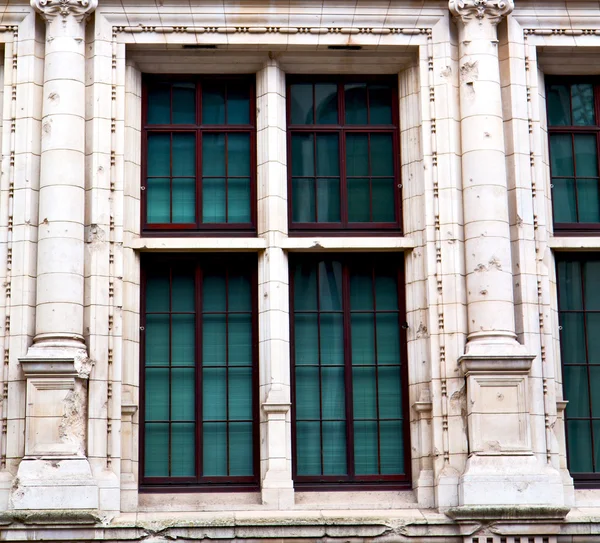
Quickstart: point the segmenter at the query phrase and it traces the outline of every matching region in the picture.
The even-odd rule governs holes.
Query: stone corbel
[[[449,9],[453,16],[465,23],[475,20],[482,21],[485,19],[496,25],[514,10],[514,0],[449,0]]]
[[[97,8],[98,0],[31,0],[31,6],[49,22],[59,16],[65,21],[70,15],[74,16],[77,22],[81,22],[88,18],[93,12]]]

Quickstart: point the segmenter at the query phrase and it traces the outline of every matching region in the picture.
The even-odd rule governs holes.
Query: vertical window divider
[[[571,143],[573,162],[573,180],[575,195],[575,201],[576,215],[578,222],[580,218],[579,207],[578,189],[577,160],[575,142],[575,135],[573,132],[571,135]]]
[[[342,267],[342,310],[343,308],[344,348],[345,383],[346,393],[346,416],[347,422],[346,429],[347,443],[346,447],[347,451],[347,472],[350,477],[355,477],[354,446],[353,390],[352,355],[351,320],[350,285],[349,268],[345,261]]]
[[[318,359],[319,387],[319,420],[320,432],[319,436],[320,446],[320,467],[321,477],[323,474],[324,468],[323,445],[323,419],[322,390],[322,378],[321,335],[321,307],[320,298],[321,284],[318,265],[317,263],[316,272],[316,292],[317,314],[317,328],[318,332],[317,337]]]
[[[203,321],[202,303],[203,297],[203,270],[201,266],[196,265],[195,272],[196,293],[195,298],[195,307],[196,311],[195,330],[196,335],[195,350],[195,358],[196,380],[195,386],[196,394],[196,404],[195,408],[196,422],[196,442],[198,446],[196,453],[196,481],[203,475],[203,430],[204,432],[203,420]]]
[[[317,132],[312,132],[313,140],[313,176],[314,190],[315,212],[315,221],[318,225],[319,221],[318,193],[318,163]],[[313,84],[313,97],[315,93],[314,88],[315,87]]]
[[[589,418],[588,422],[592,439],[590,440],[591,444],[592,458],[592,468],[595,472],[597,468],[596,463],[594,439],[593,417],[592,406],[592,396],[590,362],[589,358],[588,345],[587,314],[585,295],[585,277],[587,274],[587,266],[585,265],[585,261],[582,261],[580,267],[580,274],[579,278],[582,301],[582,311],[584,334],[586,365],[586,369],[588,393],[588,408]]]
[[[377,315],[376,292],[376,278],[375,267],[373,267],[371,272],[372,280],[373,313],[373,328],[374,350],[375,387],[376,393],[377,440],[378,456],[378,473],[381,474],[381,455],[380,422],[379,393],[379,369],[378,358],[377,335]]]
[[[169,327],[168,350],[168,357],[169,367],[168,372],[169,376],[168,385],[168,401],[169,409],[168,438],[168,472],[170,477],[172,473],[172,417],[172,357],[172,320],[173,316],[172,299],[172,268],[169,268]]]
[[[229,388],[229,269],[227,269],[225,273],[225,398],[226,420],[225,428],[226,430],[225,440],[226,444],[226,470],[228,477],[230,474],[230,420],[229,403],[230,399],[229,394],[230,393]]]

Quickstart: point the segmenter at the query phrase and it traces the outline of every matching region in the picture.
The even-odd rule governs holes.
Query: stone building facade
[[[33,0],[0,0],[1,175],[0,180],[0,418],[0,527],[2,540],[88,541],[311,540],[485,543],[600,542],[600,420],[595,401],[600,395],[599,299],[600,265],[600,5],[590,0]]]

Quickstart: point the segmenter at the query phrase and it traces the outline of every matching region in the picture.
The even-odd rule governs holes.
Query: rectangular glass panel
[[[346,452],[346,422],[323,422],[322,427],[323,433],[322,437],[323,457],[323,475],[344,475],[347,473]]]
[[[371,419],[377,419],[377,390],[376,367],[354,366],[352,370],[353,406],[354,420]]]
[[[342,307],[342,267],[341,262],[332,260],[323,260],[318,263],[319,291],[319,302],[321,311],[341,311]]]
[[[228,181],[227,203],[228,207],[228,223],[249,223],[251,219],[250,201],[251,199],[250,178],[229,178]]]
[[[225,89],[224,85],[212,86],[205,85],[202,90],[202,124],[225,124]]]
[[[375,364],[374,343],[374,319],[373,314],[367,314],[355,313],[351,315],[352,357],[352,365],[370,365]]]
[[[591,387],[590,386],[591,400],[591,415],[596,418],[600,418],[600,365],[589,366],[589,376]]]
[[[168,312],[170,305],[170,292],[169,275],[167,274],[148,276],[146,283],[146,312]]]
[[[600,260],[588,260],[583,263],[583,278],[585,297],[585,302],[586,310],[600,310]],[[581,292],[580,275],[574,275],[572,283],[574,283],[572,289],[576,289],[581,299]],[[560,310],[571,309],[577,309],[581,307],[565,307],[562,302],[563,292],[561,288],[561,303]],[[578,272],[580,268],[579,262],[576,261],[563,264],[571,264]],[[559,281],[563,282],[564,272],[559,277]]]
[[[387,179],[371,179],[372,189],[372,222],[393,222],[395,219],[395,182],[393,178]]]
[[[146,397],[145,404],[145,417],[146,421],[168,421],[170,417],[169,414],[169,368],[146,368],[145,373],[145,393]]]
[[[592,472],[592,443],[591,436],[590,421],[586,420],[566,420],[567,432],[568,454],[569,468],[572,473]]]
[[[370,222],[370,183],[369,179],[356,178],[347,180],[348,186],[348,218],[349,222]]]
[[[573,84],[571,88],[572,112],[574,125],[595,125],[594,100],[594,93],[592,84]]]
[[[299,134],[297,133],[292,135],[292,177],[310,177],[315,175],[314,140],[313,134]]]
[[[146,477],[169,477],[169,423],[145,423],[144,447],[144,473]]]
[[[355,466],[355,471],[357,475],[371,475],[379,473],[378,450],[378,441],[377,422],[363,421],[354,421],[354,444]]]
[[[586,359],[584,325],[584,317],[582,313],[560,313],[560,323],[562,327],[561,337],[562,351],[562,360],[563,364],[572,364],[585,363]]]
[[[174,423],[171,428],[171,477],[191,477],[195,476],[195,423]]]
[[[578,214],[579,212],[578,222],[583,223],[595,223],[600,222],[600,196],[599,179],[577,179],[577,186]]]
[[[394,175],[394,158],[393,139],[392,134],[381,134],[375,133],[370,135],[371,172],[371,176],[390,177]]]
[[[229,361],[229,365],[240,366],[251,366],[252,362],[252,323],[250,314],[232,314],[230,313],[228,317]]]
[[[172,336],[171,347],[171,365],[195,366],[195,316],[186,314],[172,314],[172,328],[171,332]]]
[[[171,90],[170,85],[157,85],[149,87],[148,95],[147,118],[148,124],[170,124],[171,106]]]
[[[252,423],[230,423],[229,428],[229,476],[251,476],[253,472],[252,427]]]
[[[170,178],[148,178],[146,190],[147,198],[147,223],[170,223],[170,207],[171,203],[170,182]]]
[[[321,435],[319,422],[308,422],[298,421],[296,424],[297,475],[321,475]]]
[[[588,355],[588,364],[600,364],[600,313],[592,313],[587,313],[586,316],[587,343],[588,347],[587,355]],[[600,381],[595,381],[595,382],[600,388]]]
[[[196,87],[194,83],[188,83],[182,82],[173,84],[173,124],[196,124]]]
[[[294,84],[290,85],[291,103],[291,124],[313,124],[313,84]]]
[[[563,366],[564,379],[564,383],[563,387],[565,399],[569,402],[566,409],[566,415],[568,418],[581,417],[590,417],[590,400],[588,392],[588,381],[587,366]]]
[[[172,311],[177,312],[195,312],[195,290],[194,277],[192,273],[173,272],[172,285]]]
[[[145,333],[145,361],[146,365],[169,365],[169,315],[146,314]]]
[[[578,310],[583,308],[582,301],[581,268],[580,262],[576,261],[561,261],[557,262],[559,291],[559,298],[560,310],[564,311],[569,310]],[[586,283],[587,288],[587,278]]]
[[[326,178],[324,179],[317,179],[318,216],[318,222],[341,222],[340,186],[339,178]]]
[[[404,451],[402,425],[402,421],[382,421],[379,428],[380,448],[381,474],[403,474],[404,470],[403,451]]]
[[[295,365],[308,364],[319,364],[319,350],[318,335],[319,333],[317,321],[318,318],[316,314],[300,314],[296,313],[294,318],[295,330]]]
[[[250,177],[250,135],[245,133],[232,133],[228,135],[228,176],[233,177]]]
[[[369,124],[392,124],[392,90],[390,86],[386,85],[372,85],[374,84],[368,86],[369,96],[369,111],[370,115]]]
[[[344,367],[321,367],[321,374],[322,383],[321,392],[321,399],[322,409],[321,418],[324,420],[345,420],[345,392],[344,371]]]
[[[362,134],[348,133],[346,136],[346,158],[347,176],[350,177],[369,176],[369,140],[367,134]]]
[[[377,310],[398,310],[397,278],[394,274],[394,272],[386,269],[377,269],[376,273],[375,286]]]
[[[343,314],[322,313],[320,316],[320,337],[321,359],[321,364],[326,365],[343,365],[344,361],[343,326]]]
[[[401,370],[399,366],[380,366],[378,369],[378,395],[379,415],[381,419],[402,419],[402,400],[401,377]]]
[[[366,125],[368,121],[367,116],[367,85],[364,83],[359,83],[355,84],[346,84],[344,88],[345,94],[346,120],[346,124],[362,124]]]
[[[553,184],[552,194],[554,215],[555,222],[560,223],[564,223],[577,222],[577,209],[575,189],[575,183],[573,179],[565,179],[553,178],[552,182]]]
[[[178,421],[195,421],[195,368],[173,368],[171,371],[171,420]]]
[[[203,381],[202,386],[203,392],[202,396],[203,406],[203,421],[223,421],[227,420],[227,409],[226,372],[225,368],[204,368],[202,372],[203,376]]]
[[[303,420],[320,420],[320,375],[318,367],[301,366],[297,366],[295,370],[295,400],[296,418],[298,421]]]
[[[366,267],[365,269],[360,269],[354,268],[350,275],[350,306],[352,311],[361,310],[373,310],[374,306],[372,272],[370,267]]]
[[[567,85],[549,85],[547,92],[548,122],[550,126],[571,126],[570,96],[570,87]]]
[[[230,271],[228,280],[229,298],[229,311],[245,311],[250,312],[252,309],[252,300],[250,278],[249,274],[236,273],[235,271]]]
[[[599,174],[598,169],[597,144],[597,137],[593,134],[574,134],[574,140],[576,163],[576,173],[577,177],[592,177],[597,178]]]
[[[245,84],[236,83],[234,84],[229,84],[227,88],[227,124],[232,125],[242,125],[250,123],[250,88]]]
[[[231,367],[229,370],[229,395],[228,399],[229,405],[229,420],[252,420],[252,367]]]
[[[214,275],[206,273],[203,279],[203,299],[202,306],[204,312],[226,311],[226,283],[224,274]]]
[[[226,136],[222,133],[204,133],[202,139],[202,156],[203,176],[210,177],[222,177],[226,175],[225,161],[226,151],[225,140]]]
[[[551,134],[550,139],[550,146],[552,177],[570,177],[574,176],[573,152],[572,145],[572,136],[569,134]]]
[[[294,306],[296,311],[305,310],[317,310],[317,276],[316,267],[311,263],[303,263],[299,262],[294,264]]]
[[[227,470],[227,430],[226,423],[203,423],[203,476],[224,476],[228,475]]]
[[[338,124],[338,105],[337,84],[330,84],[320,83],[315,85],[315,94],[316,124]]]
[[[174,178],[172,182],[172,223],[183,224],[196,223],[196,182],[195,178]]]
[[[395,313],[376,314],[377,334],[377,363],[380,365],[391,365],[400,363],[400,332],[398,322],[398,315]]]
[[[203,320],[203,339],[202,343],[203,353],[203,365],[207,366],[211,365],[222,366],[226,365],[226,343],[227,345],[226,332],[225,315],[205,314]]]
[[[171,134],[167,133],[149,133],[147,137],[148,152],[147,157],[147,173],[148,177],[169,177],[171,170]]]
[[[195,177],[196,173],[196,135],[193,133],[174,133],[172,136],[172,162],[172,175],[175,177]]]
[[[314,178],[293,178],[292,183],[292,221],[301,223],[306,222],[316,222],[315,184],[316,182]]]
[[[226,221],[226,178],[204,178],[202,187],[203,199],[203,223],[221,223]]]
[[[316,139],[317,156],[316,167],[316,172],[317,176],[339,176],[339,139],[337,134],[317,134]]]

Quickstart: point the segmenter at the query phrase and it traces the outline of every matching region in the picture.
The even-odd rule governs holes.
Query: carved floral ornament
[[[497,24],[505,17],[513,11],[514,7],[514,0],[449,0],[449,8],[451,13],[456,17],[461,19],[464,24],[473,20],[477,20],[481,21],[485,19],[489,20],[493,24]]]
[[[32,7],[42,15],[45,19],[49,21],[60,15],[65,21],[69,15],[73,15],[79,23],[90,15],[96,8],[98,4],[98,0],[30,0]]]

